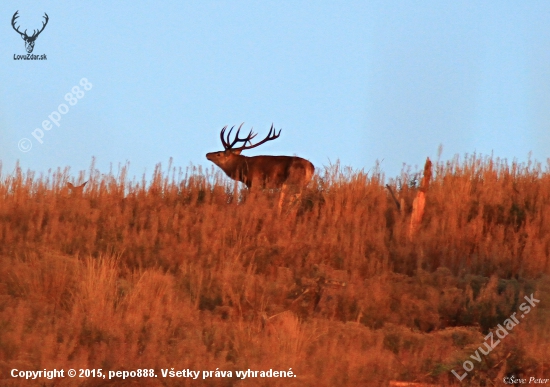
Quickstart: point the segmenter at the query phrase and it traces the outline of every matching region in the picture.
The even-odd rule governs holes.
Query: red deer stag
[[[292,156],[270,156],[264,155],[249,157],[241,155],[242,151],[257,147],[264,143],[280,137],[281,129],[278,134],[272,125],[267,137],[256,144],[252,144],[251,140],[257,135],[251,131],[246,137],[241,139],[239,135],[242,123],[236,133],[234,140],[230,142],[230,136],[234,126],[229,131],[226,138],[224,138],[227,125],[221,130],[220,137],[225,150],[206,154],[206,158],[218,166],[232,179],[244,183],[249,189],[253,187],[266,188],[281,188],[281,196],[278,206],[280,210],[284,196],[284,189],[288,186],[302,188],[311,180],[315,169],[311,162],[303,158]],[[243,145],[235,148],[236,143],[243,143]]]

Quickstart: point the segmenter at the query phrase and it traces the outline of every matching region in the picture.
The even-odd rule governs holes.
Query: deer
[[[84,188],[88,181],[87,181],[79,186],[74,186],[72,183],[68,182],[67,181],[67,186],[69,189],[70,193],[74,196],[78,197],[82,196],[82,195]]]
[[[33,34],[30,36],[27,35],[27,30],[22,33],[16,25],[16,19],[19,18],[18,11],[16,11],[12,18],[11,24],[14,30],[20,34],[22,38],[25,42],[25,46],[27,53],[32,53],[35,45],[35,41],[40,34],[46,26],[49,20],[47,13],[42,17],[46,20],[42,24],[42,28],[38,30],[33,30]]]
[[[281,195],[279,202],[279,210],[280,212],[285,193],[286,187],[302,188],[306,186],[311,179],[315,171],[314,165],[308,160],[295,156],[275,156],[263,155],[250,157],[241,155],[242,151],[255,148],[267,142],[279,138],[282,129],[277,133],[272,123],[268,135],[261,141],[253,145],[251,141],[257,134],[251,129],[248,135],[242,139],[239,135],[244,122],[238,129],[232,142],[230,139],[234,126],[229,131],[225,137],[227,126],[223,127],[220,133],[220,137],[224,150],[216,152],[207,153],[206,158],[223,170],[227,176],[234,180],[245,184],[249,190],[253,188],[270,189],[280,189]],[[236,147],[239,143],[243,144]]]

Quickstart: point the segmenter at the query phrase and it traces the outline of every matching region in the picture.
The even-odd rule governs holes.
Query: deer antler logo
[[[34,49],[35,41],[39,35],[44,29],[48,22],[49,18],[47,14],[44,15],[45,23],[44,21],[41,30],[33,30],[33,34],[30,36],[27,35],[27,30],[24,32],[19,31],[18,27],[16,27],[16,20],[19,16],[17,10],[12,19],[11,23],[14,30],[20,34],[22,38],[25,42],[25,48],[28,53],[32,53],[33,49]]]

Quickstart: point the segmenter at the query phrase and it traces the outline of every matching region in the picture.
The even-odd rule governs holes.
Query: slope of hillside
[[[425,195],[425,213],[412,238],[409,233],[412,206],[422,175],[408,172],[388,183],[377,169],[367,174],[333,166],[318,174],[299,199],[287,199],[281,215],[277,212],[278,192],[235,192],[234,185],[219,174],[191,167],[185,172],[158,167],[150,183],[128,179],[125,167],[116,174],[101,175],[93,166],[77,182],[89,181],[82,193],[68,191],[66,183],[72,180],[68,169],[41,176],[19,170],[0,179],[0,381],[2,385],[137,385],[135,380],[91,378],[28,381],[10,376],[12,370],[66,369],[125,370],[154,369],[157,377],[139,379],[140,385],[238,385],[325,386],[387,385],[390,380],[412,381],[444,385],[460,384],[452,370],[463,376],[465,360],[473,364],[461,385],[492,385],[506,376],[549,377],[550,344],[550,173],[537,164],[519,165],[473,156],[462,162],[435,163],[431,184]],[[488,334],[520,310],[525,296],[533,295],[538,302],[487,355],[477,355]],[[287,377],[237,377],[237,371],[269,371],[287,371]],[[171,369],[201,371],[199,378],[162,376]],[[401,210],[385,187],[390,183]],[[214,371],[204,380],[202,371]]]

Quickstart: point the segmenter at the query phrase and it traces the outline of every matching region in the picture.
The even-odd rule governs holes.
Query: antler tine
[[[228,145],[226,141],[225,142],[224,134],[228,126],[227,125],[223,127],[220,133],[220,137],[222,144],[224,147],[224,149],[227,149],[228,147]]]
[[[251,142],[251,140],[257,136],[257,133],[254,133],[253,135],[253,128],[251,128],[250,132],[246,139],[246,141],[244,141],[244,142],[246,146],[246,142]]]
[[[234,143],[229,144],[230,140],[230,136],[232,132],[232,131],[234,128],[234,126],[232,126],[227,135],[226,143],[228,144],[228,148],[226,149],[232,149],[232,148],[234,144]]]
[[[244,121],[239,127],[237,130],[236,135],[234,141],[230,143],[229,149],[232,149],[235,144],[239,141],[239,137],[240,130],[242,127],[244,123]],[[229,136],[231,132],[232,129],[233,131],[234,126],[233,126],[230,131],[228,135],[228,143],[229,141]]]
[[[225,149],[226,145],[224,139],[224,133],[227,127],[228,126],[224,126],[221,131],[220,134],[220,139],[222,143]]]
[[[273,122],[270,129],[270,133],[269,131],[268,136],[270,135],[273,130],[273,134],[275,134],[276,129],[274,127]],[[282,130],[281,128],[279,131],[279,133],[272,139],[275,139],[279,137]]]
[[[18,27],[16,27],[16,21],[18,17],[19,19],[18,11],[15,11],[17,12],[13,15],[11,23],[13,28],[17,32],[21,35],[23,36],[24,35],[23,33],[19,31]]]

